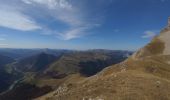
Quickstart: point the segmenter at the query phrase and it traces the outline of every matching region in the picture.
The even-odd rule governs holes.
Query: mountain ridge
[[[49,54],[45,52],[39,53],[35,55],[28,57],[18,60],[15,62],[9,65],[8,67],[13,68],[16,72],[20,73],[22,77],[15,81],[14,86],[12,84],[12,89],[9,90],[1,95],[0,94],[0,99],[6,100],[10,100],[12,98],[17,98],[17,100],[30,99],[38,97],[48,93],[60,87],[62,84],[67,83],[71,85],[73,81],[74,84],[74,82],[82,80],[86,77],[89,77],[99,72],[104,68],[110,65],[118,63],[127,58],[127,55],[131,55],[133,53],[128,51],[100,50],[90,50],[88,51],[76,51],[59,55],[58,56]],[[20,95],[21,92],[25,92],[25,94]]]
[[[53,92],[51,92],[51,93],[36,99],[34,100],[170,100],[170,67],[169,60],[170,62],[169,48],[170,44],[169,46],[170,41],[167,39],[170,38],[170,33],[169,28],[164,28],[167,30],[165,31],[161,31],[160,35],[156,36],[151,42],[144,47],[142,48],[126,60],[120,63],[106,68],[102,71],[95,75],[87,78],[70,86],[69,84],[64,84],[59,88]]]

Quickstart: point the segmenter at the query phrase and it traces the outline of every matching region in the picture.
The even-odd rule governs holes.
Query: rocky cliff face
[[[138,51],[131,57],[130,57],[125,61],[119,64],[112,66],[109,67],[105,69],[101,72],[96,75],[74,83],[71,83],[65,84],[61,86],[55,91],[49,94],[42,97],[35,99],[38,100],[170,100],[170,39],[169,41],[170,35],[170,28],[166,28],[162,31],[161,31],[160,35],[155,37],[150,43],[143,48]]]

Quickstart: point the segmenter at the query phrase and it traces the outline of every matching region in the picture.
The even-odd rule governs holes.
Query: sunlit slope
[[[131,57],[129,58],[125,61],[119,64],[112,66],[108,67],[98,74],[94,76],[85,79],[74,84],[65,84],[59,88],[55,91],[49,94],[37,99],[38,100],[170,100],[170,44],[170,40],[169,42],[170,36],[170,29],[167,28],[162,31],[161,31],[160,35],[155,37],[150,43],[138,51]]]

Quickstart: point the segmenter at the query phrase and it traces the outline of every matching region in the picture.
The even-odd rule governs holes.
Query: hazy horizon
[[[107,50],[110,51],[108,50],[115,51],[130,51],[134,52],[138,50],[133,50],[119,49],[104,49],[96,48],[92,49],[94,48],[90,49],[69,49],[65,48],[67,49],[63,48],[0,48],[0,50],[6,49],[10,49],[23,50],[44,50],[42,49],[46,50],[44,49],[53,50],[66,50],[70,51],[68,50],[73,51],[82,51],[95,50]]]

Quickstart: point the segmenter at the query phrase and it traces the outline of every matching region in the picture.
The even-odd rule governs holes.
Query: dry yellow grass
[[[170,98],[170,83],[168,80],[164,79],[148,74],[140,72],[134,71],[128,71],[126,72],[119,72],[109,76],[100,78],[94,77],[93,78],[95,79],[90,79],[78,84],[74,85],[71,87],[67,87],[67,89],[64,85],[63,88],[66,88],[66,90],[60,93],[54,92],[50,94],[52,95],[46,96],[43,98],[38,99],[40,100],[84,100],[89,100],[90,98],[93,100],[98,100],[99,98],[102,100],[169,100]]]
[[[142,100],[170,100],[170,66],[165,64],[162,64],[156,60],[150,58],[146,58],[145,60],[134,61],[133,59],[129,58],[128,60],[117,65],[113,66],[110,67],[104,70],[100,73],[94,76],[85,79],[71,85],[70,84],[66,84],[62,86],[63,90],[59,92],[57,91],[52,92],[52,93],[38,99],[36,100],[88,100],[92,99],[93,100]]]
[[[72,84],[68,84],[66,83],[62,85],[55,91],[45,96],[41,97],[35,100],[170,100],[170,63],[169,65],[170,59],[170,55],[164,55],[163,53],[165,46],[164,48],[164,43],[156,37],[156,38],[152,39],[154,40],[142,49],[140,50],[131,57],[125,61],[121,63],[114,66],[111,66],[105,69],[101,72],[94,76],[85,79],[74,83]],[[163,35],[165,34],[160,34]],[[73,80],[68,80],[71,81]]]

